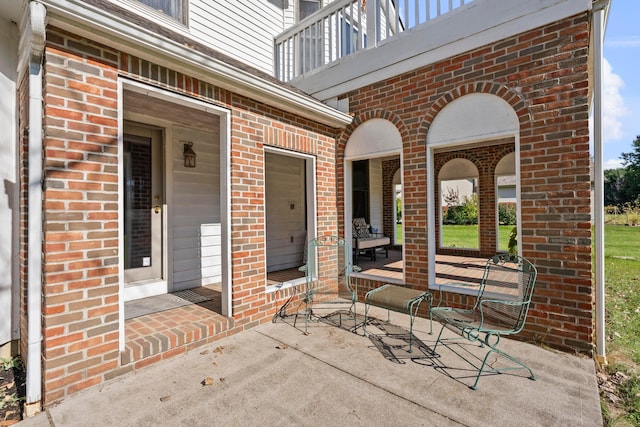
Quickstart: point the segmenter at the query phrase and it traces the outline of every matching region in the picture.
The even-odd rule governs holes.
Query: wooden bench
[[[409,340],[409,352],[412,352],[412,330],[414,321],[420,305],[426,299],[431,307],[432,295],[428,292],[413,289],[409,287],[390,284],[386,284],[378,288],[371,290],[366,293],[364,302],[365,306],[365,317],[363,327],[363,331],[366,336],[366,328],[368,317],[368,312],[371,305],[387,309],[388,321],[390,320],[390,310],[409,315],[410,319]]]

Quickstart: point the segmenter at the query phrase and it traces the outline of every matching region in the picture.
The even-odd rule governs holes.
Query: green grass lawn
[[[470,248],[479,249],[478,234],[478,225],[442,225],[442,247],[449,247]],[[506,251],[508,250],[508,245],[509,235],[514,226],[510,225],[511,226],[499,226],[499,249]]]
[[[606,225],[605,230],[605,304],[607,312],[607,325],[608,351],[611,355],[612,362],[627,361],[635,365],[640,365],[640,227],[610,226]]]
[[[621,372],[628,376],[627,380],[618,385],[617,392],[621,402],[614,405],[604,399],[602,404],[606,425],[640,425],[640,227],[613,225],[605,225],[605,297],[606,319],[606,348],[609,365],[605,370],[610,374]],[[443,246],[453,247],[478,248],[478,226],[444,225],[442,229]],[[499,232],[499,246],[501,250],[507,250],[508,237],[513,226],[501,226]]]
[[[606,370],[610,373],[622,372],[629,376],[628,380],[619,385],[618,391],[623,403],[614,406],[603,401],[603,409],[607,425],[628,425],[619,423],[625,422],[629,425],[640,425],[640,261],[640,227],[631,227],[611,225],[605,225],[605,293],[607,352],[609,366]]]

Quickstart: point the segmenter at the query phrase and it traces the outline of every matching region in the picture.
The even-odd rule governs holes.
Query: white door
[[[145,286],[151,283],[163,281],[164,267],[165,263],[163,225],[165,206],[163,180],[163,133],[161,129],[125,122],[123,141],[124,217],[124,277],[126,286]],[[144,291],[139,293],[138,297],[161,293],[160,291],[152,292]]]

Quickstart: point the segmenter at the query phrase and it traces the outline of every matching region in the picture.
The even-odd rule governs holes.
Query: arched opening
[[[363,270],[361,276],[374,278],[384,276],[385,280],[403,282],[402,258],[401,239],[399,244],[400,248],[396,246],[398,234],[397,219],[397,205],[402,206],[402,192],[395,189],[402,189],[402,140],[399,130],[388,120],[376,118],[365,122],[354,131],[347,142],[345,149],[344,168],[344,213],[345,237],[353,242],[354,256],[357,265]],[[376,238],[376,245],[372,248],[358,244],[367,238]],[[395,278],[385,276],[386,272],[393,271]]]
[[[513,108],[500,97],[489,94],[474,93],[460,97],[448,104],[434,118],[427,135],[427,164],[429,170],[427,188],[427,238],[430,287],[436,288],[452,279],[444,273],[446,263],[481,263],[499,251],[507,251],[506,245],[499,243],[500,237],[504,238],[504,231],[499,231],[499,205],[501,200],[506,202],[508,196],[500,194],[502,182],[512,183],[511,194],[515,194],[516,222],[519,178],[518,164],[519,120]],[[457,200],[458,206],[463,204],[465,195],[469,200],[467,209],[475,212],[477,225],[468,224],[462,244],[451,240],[446,230],[450,205]],[[469,293],[464,287],[446,286],[443,290],[461,293]],[[457,222],[475,222],[466,215]],[[457,186],[457,194],[451,189]]]

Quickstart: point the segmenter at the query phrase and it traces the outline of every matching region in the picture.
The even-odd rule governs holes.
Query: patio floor
[[[310,324],[308,335],[304,335],[290,317],[224,338],[216,342],[76,394],[35,417],[22,422],[25,427],[129,425],[145,426],[166,425],[213,425],[240,426],[252,425],[359,426],[603,426],[593,360],[552,351],[533,345],[506,339],[504,348],[530,365],[538,379],[532,382],[522,370],[500,375],[484,374],[476,391],[470,389],[475,374],[470,363],[478,363],[479,347],[462,343],[439,346],[435,356],[432,352],[434,338],[425,319],[417,319],[414,326],[415,348],[412,354],[406,353],[407,316],[392,312],[390,325],[386,323],[386,311],[373,307],[369,313],[375,318],[367,329],[368,335],[355,334],[325,321],[315,321]],[[504,362],[491,359],[492,364]]]
[[[127,369],[136,369],[214,341],[218,339],[235,326],[233,319],[221,315],[221,289],[220,284],[191,289],[209,300],[153,313],[125,320],[125,349],[121,354],[121,364]],[[455,257],[438,255],[436,261],[436,283],[453,281],[477,284],[482,276],[485,259]],[[378,254],[376,261],[371,261],[360,256],[359,264],[363,274],[395,279],[402,282],[402,266],[401,251],[390,250],[388,259],[382,254]],[[297,268],[268,273],[267,284],[271,285],[304,277]],[[125,306],[126,313],[128,302]]]

